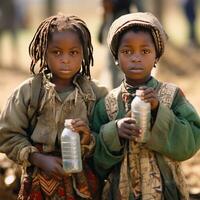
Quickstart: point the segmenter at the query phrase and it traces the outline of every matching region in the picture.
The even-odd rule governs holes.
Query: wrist
[[[30,154],[29,157],[29,162],[33,165],[37,166],[37,168],[39,164],[41,159],[41,153],[37,152],[34,152]]]

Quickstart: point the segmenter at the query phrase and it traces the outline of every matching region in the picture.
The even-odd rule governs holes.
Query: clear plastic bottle
[[[150,126],[151,108],[150,103],[144,102],[146,101],[141,100],[140,95],[141,97],[142,90],[136,90],[136,97],[132,100],[131,105],[131,114],[133,118],[134,118],[136,122],[136,126],[140,128],[141,128],[142,131],[140,137],[137,138],[137,141],[143,143],[145,143],[147,139],[147,135],[146,132],[150,127]]]
[[[62,153],[63,169],[68,173],[76,173],[82,171],[82,164],[81,153],[80,138],[79,134],[75,132],[70,129],[69,120],[65,120],[65,127],[61,135],[61,149]]]

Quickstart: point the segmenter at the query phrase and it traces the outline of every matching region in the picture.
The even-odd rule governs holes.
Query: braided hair
[[[45,60],[46,52],[47,52],[48,42],[52,34],[57,31],[60,32],[68,30],[71,30],[77,33],[80,39],[83,49],[83,59],[82,63],[81,74],[86,76],[90,79],[91,78],[90,71],[90,65],[93,66],[93,47],[91,41],[91,35],[89,30],[85,22],[76,16],[66,16],[62,14],[59,14],[52,16],[42,21],[37,30],[29,46],[29,54],[31,58],[31,62],[30,69],[31,73],[35,74],[35,67],[38,61],[40,60],[39,74],[40,73],[46,71],[50,72],[47,64]]]

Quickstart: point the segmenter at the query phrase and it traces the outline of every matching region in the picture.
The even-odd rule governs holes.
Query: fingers
[[[57,180],[61,180],[63,177],[64,176],[68,176],[71,174],[67,174],[64,170],[63,167],[63,163],[61,158],[56,158],[55,160],[56,164],[54,169],[52,173],[53,177],[57,179]]]
[[[129,130],[124,130],[120,132],[119,133],[119,137],[130,140],[134,140],[136,138],[140,136],[141,132],[139,128],[135,129],[134,129],[127,131]]]
[[[78,118],[74,119],[72,119],[71,122],[72,125],[75,126],[79,126],[86,125],[86,124],[82,119]]]
[[[129,117],[124,117],[126,118],[122,118],[121,120],[118,120],[118,122],[122,122],[126,124],[135,124],[135,120],[134,119]]]
[[[150,87],[148,88],[145,86],[141,86],[143,87],[138,88],[142,90],[141,97],[143,100],[151,99],[152,98],[156,98],[157,96],[157,94],[154,89]]]
[[[73,119],[71,122],[71,124],[73,128],[74,129],[78,131],[79,131],[89,132],[89,129],[86,123],[82,120],[78,118],[79,119]]]
[[[85,129],[84,127],[78,127],[80,128],[76,128],[75,131],[80,134],[81,139],[80,143],[81,141],[81,144],[86,145],[90,143],[90,138],[91,138],[89,129]]]
[[[90,129],[86,126],[80,126],[78,127],[74,127],[74,129],[75,131],[81,133],[79,132],[83,132],[83,134],[90,134]]]
[[[133,137],[138,137],[141,132],[141,131],[137,126],[136,128],[135,120],[131,118],[125,118],[118,120],[117,123],[119,137],[126,139],[130,139],[131,140],[135,138]]]
[[[90,143],[90,137],[91,139],[90,134],[83,134],[81,139],[81,143],[82,145],[86,145]]]
[[[87,125],[82,119],[78,118],[76,119],[68,119],[64,121],[67,121],[67,124],[71,127],[69,128],[73,128],[71,129],[82,126],[87,126]]]
[[[132,130],[125,130],[121,132],[119,136],[125,139],[132,140],[133,140],[135,136],[136,138],[138,134],[136,134],[138,133]]]
[[[77,118],[79,119],[73,119],[71,123],[74,130],[75,131],[79,133],[80,135],[81,133],[81,143],[82,145],[86,145],[89,144],[90,140],[90,130],[86,123],[81,119]]]
[[[157,93],[154,89],[150,87],[143,86],[138,89],[143,90],[143,92],[141,94],[140,98],[146,102],[149,102],[151,104],[151,108],[152,110],[157,108],[159,104],[159,99],[158,101]]]

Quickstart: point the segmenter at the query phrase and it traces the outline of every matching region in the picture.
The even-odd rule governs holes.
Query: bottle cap
[[[143,94],[143,90],[136,90],[136,96],[141,96]]]
[[[64,126],[71,129],[72,128],[71,121],[73,120],[69,119],[65,119]]]

